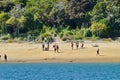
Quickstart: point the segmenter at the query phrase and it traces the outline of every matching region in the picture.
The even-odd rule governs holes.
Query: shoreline
[[[105,58],[103,59],[104,58],[99,59],[101,58],[97,59],[96,58],[94,59],[95,58],[91,59],[92,58],[88,59],[90,58],[84,59],[85,58],[81,59],[38,59],[24,60],[12,60],[4,61],[0,61],[0,64],[7,63],[120,63],[120,58]]]

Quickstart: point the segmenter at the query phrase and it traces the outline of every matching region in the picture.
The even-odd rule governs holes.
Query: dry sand
[[[50,51],[42,51],[41,44],[39,43],[0,43],[0,53],[1,57],[0,59],[0,63],[7,63],[4,60],[4,54],[7,54],[8,58],[7,64],[8,63],[41,63],[48,62],[46,63],[57,62],[87,62],[85,63],[94,62],[120,62],[120,43],[116,42],[85,42],[84,44],[84,48],[82,49],[80,48],[77,50],[74,43],[74,50],[71,49],[71,45],[70,43],[60,42],[62,43],[58,43],[58,44],[60,48],[59,53],[55,53],[53,50],[53,44],[50,44]],[[98,56],[96,55],[96,51],[98,48],[99,47],[94,47],[91,45],[95,44],[99,45],[100,53],[100,55]],[[81,45],[82,44],[78,45],[81,46]]]

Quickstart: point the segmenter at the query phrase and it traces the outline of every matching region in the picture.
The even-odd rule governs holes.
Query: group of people
[[[43,41],[42,46],[43,51],[49,51],[49,46],[50,48],[49,42],[44,42]],[[54,44],[53,46],[54,52],[59,52],[59,48],[58,44]]]
[[[7,56],[8,55],[4,54],[4,60],[7,61]],[[0,60],[2,56],[0,54]]]
[[[76,45],[76,49],[80,48],[79,47],[79,41],[73,42],[72,40],[71,45],[73,51],[74,47],[74,42]],[[100,55],[99,51],[99,47],[96,52],[98,56],[99,55]],[[84,46],[83,42],[82,44],[81,42],[81,48],[85,47]]]
[[[43,41],[42,46],[43,51],[48,51],[49,49],[49,45],[50,47],[49,42],[44,42]],[[80,48],[79,47],[79,41],[74,41],[76,42],[72,41],[71,42],[72,51],[74,48],[74,43],[76,45],[76,49]],[[54,44],[53,47],[55,53],[58,52],[59,52],[59,48],[58,44]],[[99,47],[96,52],[97,54],[98,56],[99,54]],[[81,48],[85,47],[84,46],[83,42],[82,44],[81,42]],[[5,60],[7,60],[7,57],[5,57]]]
[[[72,40],[71,45],[73,51],[74,47],[74,42],[76,45],[76,49],[80,48],[79,47],[79,41],[73,42]],[[83,42],[81,45],[81,48],[85,47],[84,46]]]
[[[54,44],[53,46],[55,54],[57,52],[59,52],[59,48],[58,44]]]
[[[48,51],[49,49],[49,42],[43,42],[42,45],[43,51]]]

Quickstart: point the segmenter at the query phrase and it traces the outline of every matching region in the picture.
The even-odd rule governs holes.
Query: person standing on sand
[[[73,40],[71,43],[72,51],[73,49]]]
[[[7,60],[7,55],[5,53],[4,58],[6,62]]]
[[[0,54],[0,58],[1,60],[1,56]]]
[[[55,54],[57,49],[56,48],[56,44],[53,45],[54,50]]]
[[[59,52],[59,46],[57,44],[56,47],[57,52]]]
[[[48,41],[47,46],[47,50],[49,50],[49,46],[50,46]]]
[[[82,42],[81,48],[85,47],[84,46],[84,44]]]
[[[76,47],[78,50],[79,45],[79,41],[77,41],[76,43]]]
[[[45,45],[43,41],[42,46],[43,52],[45,49]]]
[[[99,47],[97,50],[97,55],[99,55]]]

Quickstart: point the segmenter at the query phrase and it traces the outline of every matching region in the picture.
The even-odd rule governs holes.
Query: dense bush
[[[6,34],[8,34],[12,35],[12,38],[19,38],[23,41],[25,37],[28,41],[29,36],[31,40],[39,39],[38,38],[40,35],[40,38],[46,38],[48,39],[56,34],[56,37],[64,38],[64,40],[68,38],[71,39],[78,39],[93,38],[100,37],[98,38],[115,37],[119,37],[120,35],[120,5],[119,0],[0,0],[0,34],[5,35],[0,38],[7,41],[8,37],[7,38]],[[21,35],[24,34],[26,35]]]
[[[88,28],[89,29],[85,29],[84,32],[84,37],[91,37],[92,35],[92,33],[90,29]]]
[[[109,29],[105,24],[99,23],[94,22],[91,26],[92,35],[99,37],[106,37],[104,36],[108,35],[108,29]]]
[[[9,34],[5,35],[4,35],[0,37],[1,40],[5,40],[12,39],[12,36]]]

